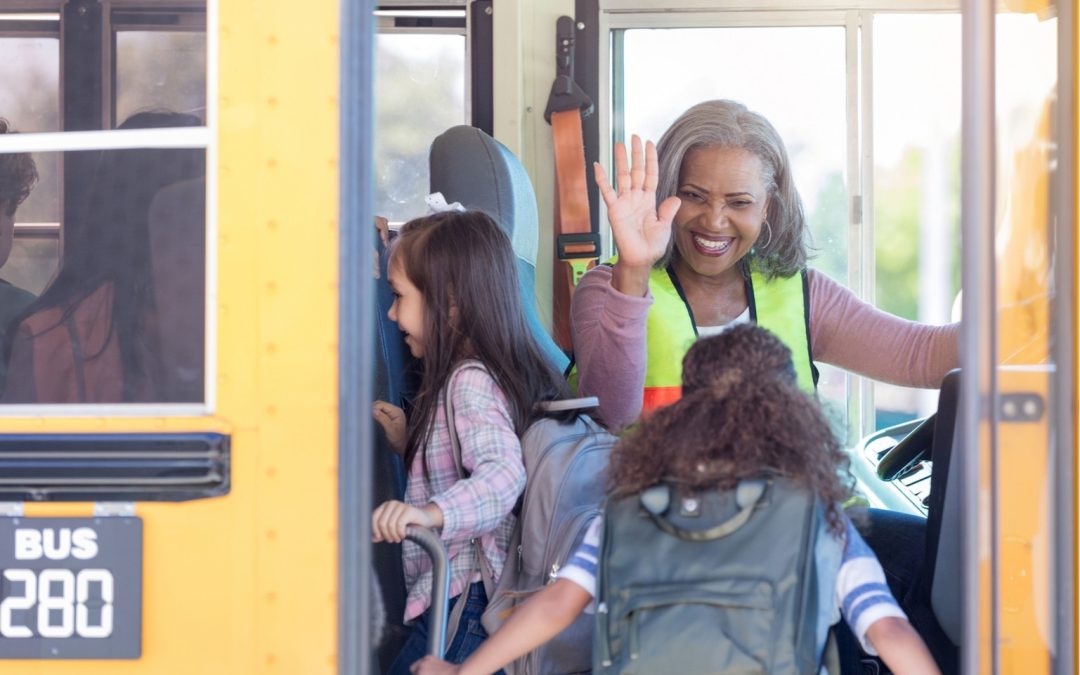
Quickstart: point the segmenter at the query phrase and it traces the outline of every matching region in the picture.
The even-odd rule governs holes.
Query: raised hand
[[[677,197],[670,197],[657,207],[655,194],[658,181],[658,160],[655,146],[650,140],[643,148],[640,137],[633,135],[631,142],[631,161],[628,167],[626,146],[620,142],[615,145],[616,188],[613,188],[602,166],[598,163],[594,164],[595,178],[606,205],[619,256],[618,264],[647,270],[665,254],[670,237],[672,221],[681,203]]]

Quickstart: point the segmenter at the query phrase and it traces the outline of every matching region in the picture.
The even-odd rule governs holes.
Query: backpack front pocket
[[[703,675],[717,673],[746,675],[767,672],[775,622],[772,584],[756,579],[726,579],[706,582],[676,583],[626,589],[619,594],[624,597],[619,626],[624,635],[622,654],[617,659],[623,673],[678,673],[688,675]]]

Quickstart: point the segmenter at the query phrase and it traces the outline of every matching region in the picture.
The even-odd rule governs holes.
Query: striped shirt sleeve
[[[559,572],[559,577],[574,582],[595,598],[597,590],[597,579],[599,552],[602,533],[602,517],[598,515],[592,519],[580,544],[567,563]]]
[[[845,549],[836,584],[836,600],[844,617],[863,648],[869,654],[877,656],[877,652],[867,638],[867,632],[876,621],[888,617],[907,618],[889,590],[882,567],[872,551],[855,529],[850,520],[845,517]]]

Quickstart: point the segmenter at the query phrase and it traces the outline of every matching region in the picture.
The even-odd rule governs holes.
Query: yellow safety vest
[[[681,397],[681,371],[683,358],[698,336],[692,312],[673,269],[669,267],[651,271],[649,285],[653,300],[647,319],[647,362],[644,389],[643,413],[672,403]],[[815,390],[818,374],[812,360],[809,333],[809,288],[805,269],[795,276],[768,278],[754,267],[745,282],[751,320],[772,332],[791,349],[799,387],[812,394]]]

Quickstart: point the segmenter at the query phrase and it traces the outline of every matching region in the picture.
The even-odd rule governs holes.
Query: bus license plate
[[[142,521],[136,517],[64,518],[7,518],[0,518],[0,659],[136,659],[141,653]]]

